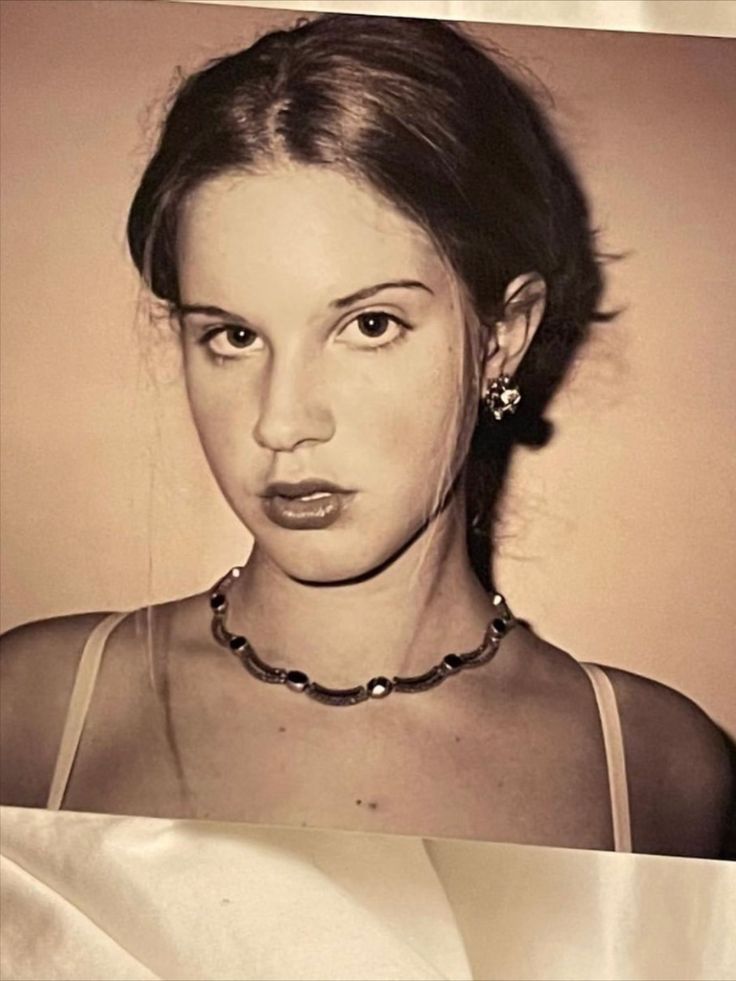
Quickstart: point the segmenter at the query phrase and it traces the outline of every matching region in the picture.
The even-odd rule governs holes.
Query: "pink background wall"
[[[556,99],[555,117],[586,179],[605,248],[631,253],[610,270],[609,304],[627,306],[616,325],[603,329],[553,408],[559,434],[546,451],[519,455],[508,501],[498,579],[513,608],[549,639],[582,658],[636,670],[682,689],[736,734],[736,619],[732,594],[736,573],[734,418],[736,217],[732,191],[736,143],[736,60],[733,40],[475,25],[472,31],[492,37],[548,84]],[[3,2],[2,529],[2,627],[63,612],[129,607],[201,589],[246,552],[249,540],[218,496],[192,432],[178,375],[176,350],[137,316],[138,288],[122,241],[126,209],[146,157],[148,138],[177,64],[186,68],[241,45],[272,25],[294,22],[294,12],[160,3],[71,3],[54,0]]]

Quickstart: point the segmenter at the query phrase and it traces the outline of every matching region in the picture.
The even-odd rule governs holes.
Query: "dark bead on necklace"
[[[227,603],[227,600],[225,595],[221,593],[213,593],[210,598],[210,606],[214,611],[218,612],[224,609]]]
[[[229,641],[229,648],[235,653],[240,653],[248,647],[248,642],[244,636],[237,635],[231,637]]]
[[[301,692],[309,685],[309,678],[305,673],[298,670],[291,670],[287,672],[285,679],[286,685],[293,690]]]
[[[495,633],[501,636],[505,635],[507,628],[507,624],[503,619],[499,618],[495,618],[492,622],[492,627]]]
[[[462,658],[457,653],[450,653],[443,658],[442,664],[445,670],[450,673],[456,672],[462,668],[463,664]]]

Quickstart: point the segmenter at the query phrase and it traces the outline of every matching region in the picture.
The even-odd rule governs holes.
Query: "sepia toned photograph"
[[[477,4],[452,5],[474,21],[351,10],[341,13],[159,0],[4,0],[2,10],[2,588],[0,862],[2,978],[259,979],[723,978],[736,976],[736,950],[726,927],[734,880],[734,577],[734,202],[736,63],[732,38],[480,23]]]
[[[734,622],[733,283],[734,44],[728,39],[452,22],[433,19],[149,2],[10,2],[4,4],[3,481],[2,804],[13,810],[133,816],[708,859],[733,857]]]

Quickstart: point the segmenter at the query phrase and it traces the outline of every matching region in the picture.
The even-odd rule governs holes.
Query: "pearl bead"
[[[373,698],[381,698],[387,696],[393,688],[393,683],[387,678],[383,676],[379,676],[370,680],[366,686],[369,696]]]

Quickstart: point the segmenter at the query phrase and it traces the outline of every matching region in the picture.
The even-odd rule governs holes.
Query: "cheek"
[[[459,424],[458,372],[455,349],[446,347],[423,359],[413,358],[410,364],[397,363],[396,369],[386,373],[378,380],[374,377],[361,392],[361,411],[357,414],[359,432],[353,431],[356,443],[367,449],[372,446],[377,465],[382,460],[396,471],[399,480],[403,475],[416,490],[417,472],[430,485],[433,477],[441,473],[451,448],[457,440]],[[357,415],[353,405],[353,419]]]
[[[212,378],[212,371],[200,371],[190,365],[186,371],[186,386],[188,401],[193,421],[206,455],[213,467],[218,470],[218,461],[225,457],[232,459],[235,452],[243,447],[249,430],[249,413],[247,393],[242,386],[236,386],[230,379]]]

